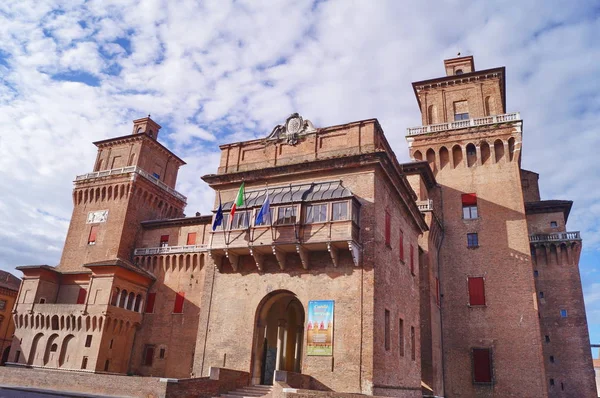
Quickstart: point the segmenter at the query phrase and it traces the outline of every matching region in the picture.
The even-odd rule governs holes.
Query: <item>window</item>
[[[187,238],[187,245],[196,245],[196,239],[197,233],[195,232],[190,232],[192,233],[188,233]]]
[[[98,226],[94,225],[95,226],[91,226],[89,235],[88,240],[88,245],[95,245],[97,237],[97,230]]]
[[[160,240],[160,247],[167,247],[169,244],[169,235],[161,235]]]
[[[91,347],[92,341],[93,336],[91,335],[87,335],[86,338],[85,347]],[[112,341],[111,339],[111,343],[112,345]],[[112,346],[111,347],[112,349]]]
[[[109,347],[109,349],[112,349],[113,347],[114,339],[111,339]]]
[[[415,246],[411,245],[410,250],[410,270],[412,275],[415,275],[415,271],[414,256],[414,247]]]
[[[469,302],[469,306],[481,306],[486,305],[485,299],[484,278],[482,277],[469,277],[468,280]]]
[[[216,230],[224,230],[229,227],[229,214],[223,214],[223,217],[221,221],[220,225],[217,226]],[[214,223],[214,219],[213,217],[213,221]],[[216,218],[216,213],[215,216]]]
[[[157,178],[155,179],[160,179],[160,174],[156,173],[151,174],[153,175],[153,177]]]
[[[566,317],[568,316],[567,310],[565,309],[561,309],[560,312],[561,317],[565,318]]]
[[[550,225],[552,228],[556,228],[558,227],[558,223],[556,221],[552,221],[551,220]]]
[[[317,204],[315,205],[307,205],[306,210],[305,223],[307,224],[319,222],[323,222],[327,221],[327,204]]]
[[[269,208],[267,214],[266,212],[262,218],[261,222],[257,223],[256,222],[256,216],[257,216],[260,209],[257,209],[255,214],[254,223],[255,226],[270,225],[271,223],[271,214],[272,212],[270,208]]]
[[[249,224],[249,212],[247,211],[236,211],[234,214],[232,222],[231,229],[241,229],[248,228]]]
[[[468,120],[469,118],[468,106],[467,101],[456,101],[458,102],[454,102],[454,120],[457,121],[464,120]]]
[[[550,339],[549,335],[545,335],[545,342],[548,343],[550,342]]]
[[[391,225],[391,218],[390,214],[387,210],[385,213],[385,245],[389,247],[390,245]]]
[[[348,202],[338,202],[332,204],[332,220],[334,221],[343,220],[347,220],[348,218]]]
[[[276,224],[284,225],[285,224],[296,224],[296,206],[284,206],[278,208],[277,219]]]
[[[414,361],[416,358],[416,343],[415,338],[416,340],[415,331],[415,327],[413,326],[411,326],[411,359]]]
[[[539,274],[538,270],[534,270],[534,277],[538,277],[539,275]]]
[[[469,114],[467,113],[459,113],[454,115],[454,120],[457,121],[464,120],[468,120],[469,118]]]
[[[0,300],[0,311],[4,311],[5,310],[7,301],[5,300]]]
[[[359,206],[357,203],[353,202],[352,205],[352,221],[356,224],[358,225],[359,223]]]
[[[552,356],[549,356],[549,360],[551,363],[555,363],[555,359],[554,356],[550,355]]]
[[[458,69],[455,71],[455,75],[462,75],[464,73],[462,69]]]
[[[550,378],[550,386],[554,386],[555,384],[555,382],[553,378]]]
[[[475,146],[471,144],[472,145],[467,145],[467,156],[476,156],[476,151]]]
[[[104,370],[106,373],[109,369],[110,360],[106,359],[108,360],[105,361]]]
[[[542,300],[544,297],[544,292],[542,291],[539,292],[539,296]]]
[[[402,318],[400,318],[399,321],[399,355],[404,358],[404,323]]]
[[[85,304],[85,302],[87,294],[87,290],[84,288],[80,288],[79,291],[77,301],[76,303],[79,304]]]
[[[473,383],[492,383],[492,360],[491,349],[487,348],[472,348]]]
[[[176,296],[176,297],[174,305],[173,313],[183,313],[183,309],[185,294],[184,292],[178,292]]]
[[[388,351],[390,350],[390,311],[386,309],[385,312],[385,328],[384,335],[385,337],[384,341],[385,345],[385,350]]]
[[[470,194],[463,194],[461,198],[462,202],[463,212],[463,219],[474,219],[478,218],[477,198],[476,194],[472,193]]]
[[[145,313],[153,313],[154,306],[156,295],[156,293],[148,293],[147,297]]]
[[[51,345],[50,353],[51,352],[56,352],[58,347],[59,346],[55,343]]]
[[[399,236],[399,259],[403,262],[405,261],[404,250],[404,242],[403,233],[404,232],[400,231]]]
[[[165,348],[160,348],[159,353],[159,359],[164,359],[165,357]]]
[[[470,248],[475,248],[479,246],[478,243],[478,234],[476,233],[468,233],[467,236],[467,246]]]
[[[85,369],[87,368],[88,358],[87,356],[84,356],[82,360],[81,369]]]
[[[565,383],[561,382],[561,390],[565,391],[564,390],[564,384]]]
[[[154,352],[154,346],[152,346],[146,345],[144,349],[143,364],[145,366],[152,366],[153,362]]]
[[[46,301],[46,299],[44,298],[40,298],[39,303],[40,304],[44,304]]]
[[[440,285],[439,278],[436,277],[435,279],[436,289],[436,303],[439,308],[441,303],[440,298]]]

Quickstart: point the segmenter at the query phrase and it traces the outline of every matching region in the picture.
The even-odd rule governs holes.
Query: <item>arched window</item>
[[[489,144],[485,141],[483,141],[480,145],[481,154],[481,158],[482,164],[486,164],[487,161],[488,163],[490,156],[490,148]]]
[[[441,147],[439,153],[440,164],[440,168],[443,169],[449,164],[449,152],[447,148],[445,147]]]
[[[131,310],[133,308],[135,299],[135,296],[133,292],[130,292],[128,296],[126,307],[127,310]]]
[[[460,166],[463,160],[462,149],[459,145],[455,145],[452,149],[453,165],[454,169]]]
[[[508,140],[509,159],[512,162],[514,158],[515,146],[515,139],[516,138],[512,137]]]
[[[119,295],[120,291],[118,287],[116,287],[113,289],[113,293],[111,299],[111,304],[112,306],[116,306],[118,305]]]
[[[504,145],[502,141],[497,139],[494,143],[494,146],[495,160],[497,164],[504,156]]]
[[[424,160],[423,159],[422,153],[421,152],[417,150],[418,151],[415,151],[413,155],[415,160],[420,161]]]
[[[474,144],[470,143],[469,143],[466,148],[467,154],[467,163],[468,167],[471,167],[475,165],[477,160],[476,148]]]
[[[128,293],[127,290],[123,289],[121,293],[120,299],[118,307],[125,308]]]
[[[142,299],[142,298],[141,294],[138,294],[135,299],[135,304],[133,310],[136,312],[140,312],[140,307]]]
[[[431,148],[429,148],[426,153],[426,158],[429,165],[432,171],[435,171],[436,169],[435,155],[435,151]]]
[[[53,315],[51,319],[51,326],[52,330],[59,330],[59,318],[57,315]]]

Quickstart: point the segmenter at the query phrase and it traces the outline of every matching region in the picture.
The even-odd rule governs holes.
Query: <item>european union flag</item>
[[[221,225],[223,220],[223,212],[221,198],[219,192],[219,205],[212,227],[213,232],[215,231],[217,227]]]

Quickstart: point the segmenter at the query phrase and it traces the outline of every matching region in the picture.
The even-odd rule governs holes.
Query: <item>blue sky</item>
[[[181,171],[177,189],[189,197],[187,215],[210,210],[214,194],[200,181],[200,176],[217,170],[218,144],[264,136],[293,112],[299,112],[318,127],[377,117],[400,161],[408,161],[405,128],[421,124],[411,82],[444,75],[442,60],[458,53],[474,55],[477,69],[507,66],[507,111],[520,111],[524,120],[523,167],[540,173],[541,192],[544,199],[574,199],[568,230],[581,230],[585,246],[580,263],[592,341],[600,343],[600,179],[595,148],[600,148],[600,45],[600,5],[595,1],[537,0],[525,0],[510,4],[498,1],[461,1],[419,2],[339,0],[203,1],[130,0],[46,1],[0,1],[0,169],[5,187],[0,193],[0,267],[9,271],[22,264],[57,264],[72,211],[71,194],[73,176],[91,171],[96,154],[92,141],[130,133],[132,119],[149,114],[164,127],[159,139],[189,163]]]

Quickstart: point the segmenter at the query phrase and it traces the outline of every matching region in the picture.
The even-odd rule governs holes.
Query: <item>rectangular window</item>
[[[554,386],[555,384],[555,382],[553,378],[551,378],[550,381],[550,386]]]
[[[413,326],[411,326],[411,359],[414,361],[416,358],[416,344],[415,327]]]
[[[146,345],[144,350],[143,365],[146,366],[152,366],[153,362],[154,354],[154,346],[152,346]]]
[[[473,192],[469,194],[462,194],[461,199],[462,200],[463,216],[464,219],[474,219],[478,218],[477,197]]]
[[[472,348],[472,355],[473,377],[474,383],[492,383],[492,362],[491,349],[487,348]]]
[[[78,296],[76,304],[85,304],[85,302],[87,294],[87,290],[84,288],[80,288],[78,294]]]
[[[156,295],[156,293],[148,293],[147,297],[145,313],[153,313]]]
[[[0,300],[0,311],[4,311],[5,310],[7,301],[5,300]]]
[[[185,294],[184,292],[178,292],[175,300],[173,313],[182,313],[183,309]]]
[[[93,336],[91,335],[87,335],[86,338],[85,347],[91,347],[92,341]]]
[[[539,271],[538,270],[534,270],[534,277],[538,277],[539,275]]]
[[[327,204],[316,204],[314,205],[307,205],[306,210],[305,223],[308,224],[327,221]]]
[[[469,248],[479,247],[478,246],[478,234],[476,233],[468,233],[467,236],[467,243]]]
[[[347,220],[348,218],[348,202],[338,202],[332,204],[332,220],[335,221]]]
[[[192,233],[188,233],[187,238],[187,245],[196,245],[196,239],[197,233],[195,232],[190,232]]]
[[[254,220],[254,225],[256,226],[271,225],[271,221],[272,213],[271,208],[269,208],[268,212],[263,215],[261,222],[257,223],[256,222],[256,216],[260,210],[261,209],[257,209],[255,213]]]
[[[403,233],[404,232],[400,231],[399,236],[399,257],[402,262],[406,261],[405,260],[404,251],[404,242]]]
[[[404,337],[404,323],[402,318],[400,318],[399,321],[399,355],[404,358],[404,344],[405,346]]]
[[[566,317],[568,316],[567,310],[565,309],[561,309],[560,312],[561,317],[565,318]]]
[[[289,224],[296,224],[296,206],[284,206],[278,208],[276,224],[282,225]]]
[[[223,214],[223,217],[220,225],[218,226],[217,226],[216,230],[224,230],[228,228],[229,228],[229,214]],[[214,219],[213,217],[213,221],[214,223]]]
[[[554,228],[558,227],[558,223],[555,221],[551,221],[550,224],[551,227]]]
[[[94,245],[96,242],[97,236],[97,232],[98,226],[96,225],[92,226],[91,226],[89,235],[88,240],[88,245]]]
[[[550,339],[549,335],[545,335],[545,342],[548,343],[550,342]]]
[[[411,245],[410,250],[410,266],[411,274],[414,275],[415,275],[415,271],[414,256],[414,251],[415,253],[414,247],[415,246]]]
[[[386,246],[390,246],[391,244],[390,240],[391,232],[391,218],[390,214],[387,210],[385,213],[385,242]]]
[[[87,368],[88,358],[87,356],[84,356],[82,360],[81,369],[85,369]]]
[[[164,359],[165,357],[165,348],[160,348],[159,353],[159,359]]]
[[[539,292],[539,296],[542,300],[544,297],[544,292],[542,291]]]
[[[169,244],[169,235],[161,235],[160,240],[160,247],[167,247]]]
[[[359,223],[359,206],[357,203],[353,202],[352,205],[352,221],[356,224],[358,225]]]
[[[554,356],[549,356],[549,360],[552,364],[553,362],[554,364],[555,360]]]
[[[107,359],[105,362],[104,369],[105,372],[108,372],[109,368],[110,360]]]
[[[231,229],[243,229],[248,228],[249,224],[249,212],[247,211],[236,211],[234,215],[231,227]]]
[[[440,285],[439,278],[436,277],[435,279],[436,287],[436,303],[439,308],[441,303],[440,298]]]
[[[469,119],[468,105],[467,101],[457,101],[453,103],[454,107],[454,120],[456,121]]]
[[[469,277],[468,280],[469,302],[469,305],[474,306],[482,305],[486,305],[485,298],[484,277]]]
[[[385,346],[385,350],[388,351],[390,350],[390,311],[386,309],[385,312],[385,335],[384,333],[385,338],[384,342]]]

